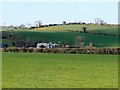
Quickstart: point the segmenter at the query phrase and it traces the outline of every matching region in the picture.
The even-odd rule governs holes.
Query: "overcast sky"
[[[38,20],[42,20],[43,24],[56,23],[62,23],[62,21],[72,22],[74,21],[81,22],[79,21],[90,22],[94,22],[94,19],[98,17],[102,19],[108,23],[117,23],[118,21],[118,3],[116,2],[73,2],[75,3],[71,2],[5,2],[3,3],[2,4],[2,22],[0,22],[0,26],[1,24],[2,26],[5,21],[6,25],[16,25],[25,24],[29,23],[34,24],[34,22]]]

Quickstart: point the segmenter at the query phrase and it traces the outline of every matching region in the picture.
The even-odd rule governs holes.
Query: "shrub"
[[[30,53],[33,53],[33,48],[28,48],[28,52]]]
[[[28,49],[26,48],[22,48],[21,47],[20,52],[27,52]]]

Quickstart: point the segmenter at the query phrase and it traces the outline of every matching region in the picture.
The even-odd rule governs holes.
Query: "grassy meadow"
[[[118,56],[116,55],[88,55],[68,54],[47,54],[29,53],[3,53],[2,56],[3,60],[2,61],[3,65],[2,68],[3,72],[2,73],[3,77],[2,78],[3,88],[117,88],[118,86]]]

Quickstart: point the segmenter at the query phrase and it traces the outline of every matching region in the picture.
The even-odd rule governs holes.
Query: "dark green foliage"
[[[111,54],[115,55],[116,54],[120,54],[120,48],[56,48],[50,49],[52,48],[48,49],[50,48],[3,48],[2,51],[5,52],[22,52],[37,53],[60,53],[75,54]]]

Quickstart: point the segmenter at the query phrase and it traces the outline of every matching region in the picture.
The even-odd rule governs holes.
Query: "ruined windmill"
[[[35,22],[37,28],[41,27],[41,25],[42,21],[40,20],[39,20]]]

